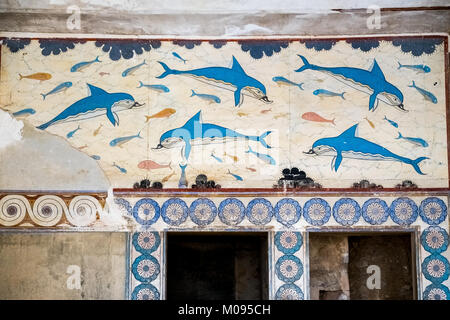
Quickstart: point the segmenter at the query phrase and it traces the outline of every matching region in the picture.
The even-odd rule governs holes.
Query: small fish
[[[331,123],[335,125],[335,119],[330,120],[326,119],[314,112],[307,112],[302,115],[302,118],[305,120],[317,122],[326,122]]]
[[[120,146],[121,146],[125,143],[130,141],[131,140],[135,138],[139,138],[143,139],[140,135],[140,130],[137,135],[128,136],[116,138],[110,141],[110,143],[109,143],[111,147]]]
[[[99,160],[102,158],[100,156],[96,155],[92,155],[91,158],[93,158],[95,160]],[[123,173],[126,173],[126,171],[124,168],[125,172]]]
[[[416,86],[414,81],[413,80],[412,85],[410,85],[407,87],[415,88],[418,92],[422,94],[425,99],[435,104],[438,102],[437,99],[432,93],[425,90],[421,88]]]
[[[276,115],[275,114],[274,119],[276,119],[284,117],[286,117],[290,114],[288,113],[281,113]]]
[[[124,71],[123,70],[122,77],[125,77],[129,75],[130,74],[131,74],[139,68],[144,65],[146,65],[145,58],[144,61],[142,63],[135,66],[129,68]]]
[[[385,120],[389,122],[390,124],[396,128],[398,128],[398,124],[395,122],[391,120],[390,120],[385,116],[383,120]]]
[[[239,181],[243,181],[243,178],[238,175],[231,173],[229,169],[228,171],[228,174],[232,175],[235,179]]]
[[[23,78],[36,80],[43,81],[48,80],[52,78],[51,74],[47,73],[35,73],[30,75],[24,76],[23,76],[20,74],[19,73],[20,79],[21,81]]]
[[[179,165],[181,169],[181,173],[178,186],[179,188],[183,188],[187,187],[187,181],[185,171],[187,164],[185,165],[181,165],[181,164]]]
[[[175,175],[176,172],[174,170],[172,173],[162,179],[161,182],[164,183],[168,181],[173,175]]]
[[[78,126],[77,128],[73,130],[68,133],[67,133],[66,137],[68,138],[72,138],[75,133],[79,130],[81,129],[79,125]]]
[[[375,126],[372,121],[370,121],[367,117],[363,118],[367,121],[372,128],[375,128]]]
[[[192,93],[190,97],[197,96],[200,98],[210,102],[210,103],[214,102],[219,103],[221,102],[220,98],[214,95],[206,94],[199,94],[195,92],[195,91],[191,89]]]
[[[76,64],[71,67],[70,71],[72,72],[81,71],[85,68],[92,64],[93,63],[97,62],[101,62],[102,61],[98,60],[99,56],[97,56],[94,60],[81,62]]]
[[[57,93],[65,90],[71,87],[72,86],[72,82],[65,82],[60,84],[50,91],[48,93],[44,94],[41,93],[44,101],[46,97],[48,95],[49,95]]]
[[[35,114],[36,111],[32,108],[25,108],[27,109],[23,109],[19,111],[15,112],[12,114],[14,117],[25,116],[32,114]]]
[[[398,69],[401,69],[402,67],[414,70],[421,73],[428,73],[431,71],[430,67],[422,64],[420,65],[403,65],[399,62],[398,61],[399,67],[398,65]]]
[[[146,115],[146,122],[153,118],[164,118],[169,117],[175,113],[176,113],[176,110],[171,108],[166,108],[161,111],[150,116]]]
[[[87,148],[89,146],[86,144],[77,148],[80,150]]]
[[[256,172],[257,170],[253,168],[247,167],[246,168],[246,169],[252,172]]]
[[[345,100],[344,96],[345,92],[342,92],[341,94],[326,90],[327,89],[318,89],[314,91],[313,94],[320,97],[330,97],[339,96],[343,99]]]
[[[225,156],[227,156],[231,158],[231,160],[232,158],[234,162],[238,162],[238,157],[236,156],[230,155],[225,152],[224,155]]]
[[[127,170],[126,169],[119,166],[114,162],[113,165],[115,167],[121,171],[122,173],[126,174],[127,172]]]
[[[106,72],[100,72],[99,75],[101,76],[110,75],[110,73]]]
[[[237,115],[240,117],[244,116],[248,116],[250,114],[242,112],[238,112]]]
[[[137,88],[145,87],[159,92],[169,92],[170,90],[169,88],[164,85],[158,85],[160,84],[153,85],[143,84],[143,82],[141,81],[139,81],[139,85],[140,84]]]
[[[271,111],[271,108],[263,110],[259,113],[265,114]]]
[[[185,63],[186,63],[187,60],[183,59],[178,53],[174,52],[172,52],[173,57],[174,56]]]
[[[99,135],[98,134],[103,125],[101,123],[100,126],[93,132],[93,136]]]
[[[275,165],[276,163],[276,162],[270,155],[264,154],[259,153],[252,150],[250,146],[249,145],[249,150],[245,152],[254,154],[260,159],[266,163],[268,164]]]
[[[172,169],[171,167],[171,163],[170,163],[167,165],[162,165],[154,161],[150,160],[143,160],[138,164],[138,168],[148,170],[152,170],[164,168],[168,168]]]
[[[211,152],[211,156],[219,162],[221,163],[224,161],[222,159],[216,156],[212,153]]]
[[[420,138],[406,137],[402,136],[400,132],[399,133],[398,131],[399,135],[396,139],[403,139],[416,145],[424,147],[428,147],[428,143],[424,140]]]
[[[290,85],[299,87],[302,90],[304,90],[302,86],[304,84],[302,83],[298,83],[298,84],[287,79],[283,77],[281,77],[277,76],[279,77],[274,77],[271,79],[279,85]]]

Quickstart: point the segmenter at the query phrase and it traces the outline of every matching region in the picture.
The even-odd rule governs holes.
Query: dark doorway
[[[315,232],[309,234],[310,270],[310,295],[312,300],[407,300],[416,298],[415,251],[414,234],[407,232],[359,233]]]
[[[221,299],[232,300],[259,300],[268,298],[268,281],[267,256],[268,252],[267,233],[200,233],[168,232],[167,237],[167,300],[183,300],[187,299],[202,300],[217,300]]]

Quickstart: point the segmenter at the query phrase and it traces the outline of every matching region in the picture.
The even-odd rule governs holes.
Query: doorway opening
[[[309,237],[310,281],[310,295],[312,300],[409,300],[417,298],[415,240],[415,232],[372,232],[368,233],[320,232],[310,232]]]
[[[245,233],[237,232],[220,233],[200,232],[195,233],[187,232],[167,232],[167,238],[166,255],[167,259],[166,292],[168,300],[262,300],[268,299],[268,234],[263,232],[249,232]]]

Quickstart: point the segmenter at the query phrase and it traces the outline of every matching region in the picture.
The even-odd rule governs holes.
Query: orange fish
[[[93,132],[93,136],[96,136],[99,132],[103,125],[101,123],[100,126]]]
[[[85,144],[85,145],[78,147],[79,150],[81,150],[89,146]]]
[[[52,78],[51,74],[47,73],[35,73],[30,75],[24,76],[23,76],[20,74],[19,73],[20,79],[20,80],[24,78],[38,80],[43,81],[48,80]]]
[[[262,110],[260,113],[264,114],[272,110],[271,109],[271,108],[265,110]]]
[[[162,118],[169,117],[175,113],[176,113],[176,110],[171,108],[167,108],[157,113],[150,116],[145,116],[146,118],[146,122],[153,118]]]
[[[168,181],[173,175],[175,175],[176,172],[174,170],[171,174],[163,178],[161,182],[164,183]]]
[[[374,126],[373,122],[371,122],[366,116],[365,118],[369,124],[372,128],[375,128],[375,124]]]
[[[225,151],[224,156],[227,156],[234,160],[234,162],[237,162],[238,161],[238,157],[237,156],[229,155],[228,155]]]
[[[102,76],[106,75],[110,75],[110,73],[106,72],[100,72],[99,75]]]
[[[141,161],[138,165],[138,168],[142,169],[151,170],[164,168],[168,168],[172,169],[171,167],[171,163],[170,163],[167,165],[162,165],[155,162],[151,160],[143,160],[145,161]]]
[[[314,112],[307,112],[302,115],[302,118],[305,120],[317,122],[327,122],[331,123],[335,125],[334,119],[330,120],[324,118]]]
[[[257,170],[253,168],[247,167],[245,168],[248,170],[254,172],[258,171]]]

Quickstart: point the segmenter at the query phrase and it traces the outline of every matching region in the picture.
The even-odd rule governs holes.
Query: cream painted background
[[[200,109],[203,120],[247,134],[261,134],[269,129],[274,132],[265,139],[274,148],[266,149],[256,142],[249,142],[255,151],[270,154],[277,162],[276,166],[267,165],[252,155],[246,154],[248,142],[225,145],[227,153],[239,157],[236,163],[229,157],[223,155],[224,145],[193,146],[186,171],[189,184],[194,183],[196,174],[204,173],[224,187],[271,187],[279,178],[284,167],[297,166],[325,187],[350,187],[353,182],[366,178],[385,187],[391,187],[405,179],[411,179],[420,187],[448,187],[445,103],[444,48],[440,44],[433,54],[416,57],[403,52],[389,42],[380,42],[380,46],[367,53],[354,49],[344,41],[340,41],[329,51],[315,51],[296,41],[270,57],[255,60],[234,41],[218,49],[206,42],[190,50],[162,40],[161,47],[126,60],[112,61],[107,54],[90,41],[58,55],[42,56],[38,41],[34,40],[25,49],[13,54],[2,46],[0,100],[0,108],[13,112],[26,108],[34,108],[37,113],[22,119],[35,127],[48,121],[73,103],[87,95],[87,82],[110,92],[125,92],[133,95],[144,107],[118,113],[120,126],[114,128],[105,116],[52,126],[44,131],[63,137],[80,124],[81,128],[68,142],[75,148],[88,145],[79,152],[102,156],[98,163],[114,187],[131,187],[133,183],[147,176],[152,180],[160,180],[172,173],[170,168],[148,171],[137,168],[139,161],[150,159],[161,164],[171,163],[174,173],[164,187],[177,187],[180,174],[180,149],[164,150],[151,150],[158,144],[161,133],[182,125]],[[331,157],[311,157],[304,154],[318,138],[337,136],[359,121],[359,137],[379,144],[399,155],[414,159],[421,156],[430,157],[419,165],[426,176],[419,176],[410,165],[385,161],[381,162],[345,159],[337,173],[331,170]],[[368,112],[369,96],[344,85],[327,75],[315,71],[293,72],[302,65],[297,53],[306,56],[310,63],[325,66],[345,66],[369,69],[376,58],[388,81],[397,86],[404,94],[404,104],[409,113],[403,113],[381,102],[375,112]],[[164,70],[156,61],[163,61],[171,68],[183,70],[215,66],[230,67],[233,54],[248,74],[266,85],[268,97],[273,103],[268,105],[246,96],[241,107],[234,107],[233,92],[216,88],[187,77],[169,76],[163,79],[155,79]],[[423,138],[430,144],[428,148],[416,147],[403,140],[396,140],[398,130],[382,119],[386,116],[398,123],[402,135]],[[432,92],[438,98],[438,104],[429,103],[414,89],[407,87],[413,79],[419,86]],[[433,70],[426,75],[405,69],[397,70],[397,60],[404,64],[426,64]],[[309,122],[301,119],[302,113],[313,111],[328,119],[336,118],[336,124]],[[145,115],[151,115],[167,107],[173,108],[177,111],[171,118],[150,120],[149,124],[145,124]],[[120,147],[110,147],[109,142],[114,138],[136,134],[140,129],[144,139],[134,139]],[[320,88],[345,93],[346,101],[338,97],[320,99],[311,92]],[[64,92],[50,95],[43,101],[39,93],[45,93],[64,81],[73,81],[73,86]],[[279,86],[271,79],[275,76],[283,76],[295,82],[304,82],[304,92],[297,87]],[[42,82],[26,79],[19,80],[18,74],[31,74],[37,72],[52,73],[52,79]],[[98,54],[102,62],[93,64],[81,72],[70,73],[70,68],[77,62],[93,60]],[[191,95],[191,88],[200,93],[214,94],[222,100],[220,104],[212,104]],[[170,93],[160,93],[144,88],[137,88],[139,80],[147,84],[163,84],[170,88]],[[148,65],[137,70],[133,75],[124,78],[120,75],[126,68],[141,63],[144,58]],[[237,181],[227,173],[227,169],[243,177],[244,181]],[[172,56],[173,50],[189,61],[185,64]],[[225,161],[220,164],[210,156],[212,150]],[[112,165],[113,161],[128,171],[125,175]],[[92,135],[100,124],[104,125],[97,136]],[[370,127],[365,117],[372,121],[376,128]],[[102,77],[99,72],[111,73]],[[249,115],[238,116],[238,111]],[[16,161],[33,161],[25,158]],[[258,170],[252,173],[247,167]],[[266,114],[260,111],[270,109]]]

